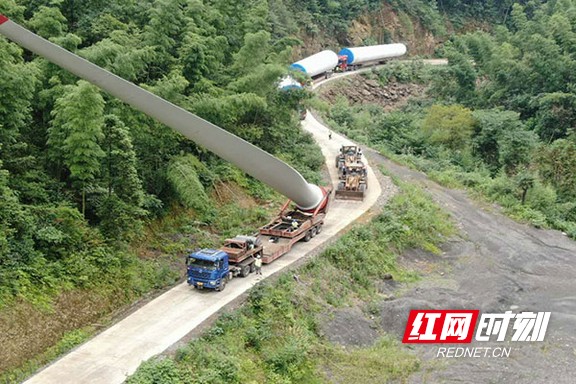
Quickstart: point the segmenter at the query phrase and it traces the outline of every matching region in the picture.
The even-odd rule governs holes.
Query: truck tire
[[[215,289],[218,291],[223,291],[225,289],[227,280],[226,278],[222,278],[221,281],[221,282],[218,288]]]
[[[322,232],[323,226],[324,225],[320,224],[316,227],[316,234],[320,234]]]
[[[314,227],[313,228],[312,227],[310,231],[311,233],[311,237],[315,237],[317,233],[317,229],[318,228]]]
[[[249,272],[252,273],[255,271],[255,264],[253,261],[249,266]]]
[[[311,230],[308,230],[306,233],[306,234],[303,240],[304,242],[308,242],[310,241],[312,237],[311,232]]]
[[[246,266],[241,267],[240,274],[241,277],[245,277],[249,275],[251,271],[250,272],[251,268],[250,265],[246,265]]]

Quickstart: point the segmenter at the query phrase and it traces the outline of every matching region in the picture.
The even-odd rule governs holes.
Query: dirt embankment
[[[433,56],[446,37],[436,36],[429,30],[424,27],[420,21],[404,13],[398,12],[389,4],[383,3],[379,10],[368,11],[360,15],[350,22],[347,30],[336,34],[327,30],[320,30],[313,33],[303,28],[298,35],[302,43],[299,47],[295,47],[292,53],[292,59],[296,61],[325,49],[331,49],[337,52],[344,47],[394,43],[398,42],[406,44],[408,48],[408,56]],[[480,29],[478,25],[468,28],[472,31]],[[447,24],[447,30],[452,30],[451,26]]]
[[[398,340],[402,339],[410,309],[480,309],[481,313],[526,312],[548,311],[552,313],[544,342],[496,342],[493,337],[488,343],[475,342],[457,346],[472,347],[511,348],[510,358],[472,357],[446,359],[437,357],[438,345],[421,345],[409,348],[423,360],[422,369],[407,380],[412,383],[482,383],[495,382],[518,383],[572,383],[576,372],[574,361],[576,342],[574,327],[576,315],[576,243],[558,231],[538,229],[517,223],[494,210],[483,209],[462,191],[445,188],[428,179],[425,175],[394,163],[367,148],[365,152],[372,164],[384,166],[389,172],[404,181],[422,186],[437,203],[450,213],[461,233],[447,241],[442,248],[442,256],[415,249],[404,253],[398,262],[419,273],[422,278],[417,284],[399,284],[392,280],[382,282],[381,291],[383,298],[378,307],[379,314],[370,317],[357,308],[343,309],[333,314],[333,319],[320,326],[330,341],[347,346],[369,346],[379,335],[387,334]],[[508,341],[514,332],[511,324],[507,334]]]
[[[462,191],[445,188],[429,180],[425,175],[394,163],[377,154],[372,154],[371,162],[381,164],[392,174],[407,182],[418,184],[425,188],[436,202],[449,212],[461,231],[461,236],[449,240],[443,248],[443,255],[434,257],[430,255],[407,253],[402,260],[414,266],[419,265],[423,278],[421,282],[397,293],[398,299],[382,302],[382,326],[399,338],[404,330],[409,309],[433,308],[438,309],[479,309],[483,313],[502,313],[510,309],[513,313],[548,311],[552,313],[544,342],[506,342],[472,343],[478,347],[512,347],[511,356],[507,358],[469,358],[447,359],[436,358],[437,346],[419,346],[414,350],[424,359],[426,368],[409,381],[416,383],[457,382],[572,383],[576,374],[576,366],[573,362],[576,344],[575,326],[576,310],[576,243],[558,231],[539,229],[517,223],[496,211],[483,209]],[[507,341],[513,331],[510,326]]]
[[[385,85],[374,79],[368,79],[361,75],[358,76],[354,75],[325,86],[320,89],[319,94],[320,98],[332,105],[341,97],[346,98],[350,104],[354,105],[363,104],[374,104],[383,107],[385,111],[391,111],[399,108],[406,104],[408,100],[412,97],[422,94],[425,90],[425,86],[418,84],[389,83]]]
[[[379,313],[370,318],[356,309],[335,313],[333,321],[322,327],[333,342],[346,345],[366,345],[375,334],[389,334],[398,341],[402,338],[410,309],[479,309],[482,313],[525,312],[552,312],[544,342],[475,342],[464,347],[510,347],[512,352],[509,358],[437,358],[438,344],[410,347],[423,361],[423,369],[408,380],[414,383],[473,383],[496,382],[519,383],[573,383],[576,372],[574,357],[576,349],[576,278],[576,243],[558,231],[538,229],[515,222],[499,213],[497,207],[482,207],[464,192],[443,187],[428,179],[426,175],[395,163],[366,147],[364,152],[372,164],[382,166],[393,175],[406,182],[421,185],[435,201],[450,214],[460,231],[460,235],[448,240],[442,248],[443,255],[433,255],[420,250],[408,251],[398,260],[410,269],[418,271],[422,278],[418,283],[408,285],[396,284],[393,279],[382,284],[383,301],[378,305]],[[382,102],[382,91],[367,93],[379,88],[371,81],[359,76],[333,83],[322,91],[322,97],[331,103],[340,95],[358,97],[357,103],[366,103],[380,100],[379,104],[391,109],[398,106],[388,99]],[[508,341],[514,332],[511,325],[507,334]],[[355,327],[343,327],[338,325],[353,323]]]
[[[20,301],[0,311],[0,344],[3,348],[0,352],[0,372],[13,368],[44,351],[55,344],[67,332],[91,325],[94,330],[101,327],[100,323],[105,324],[109,321],[106,315],[115,310],[114,299],[124,304],[127,298],[119,291],[99,295],[89,291],[76,290],[62,293],[55,301],[51,309],[43,309],[26,302]]]
[[[394,42],[400,42],[406,44],[409,49],[408,54],[412,56],[417,55],[429,56],[434,54],[436,49],[442,42],[443,38],[435,35],[424,27],[420,21],[406,14],[397,12],[390,4],[383,4],[379,10],[366,13],[362,15],[352,22],[348,32],[348,45],[357,46],[367,45],[365,42],[372,40],[380,44]]]

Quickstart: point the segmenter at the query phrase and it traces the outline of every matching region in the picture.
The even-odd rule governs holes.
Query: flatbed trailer
[[[187,256],[187,281],[189,285],[199,289],[209,288],[220,291],[224,289],[228,281],[237,276],[245,277],[256,270],[256,260],[260,259],[265,264],[270,263],[289,252],[294,244],[301,240],[308,241],[322,231],[332,189],[323,188],[323,199],[313,211],[305,211],[292,206],[292,202],[288,200],[274,220],[261,228],[257,236],[238,236],[227,240],[221,249],[204,249],[195,251]]]
[[[328,208],[331,189],[327,189],[324,199],[313,212],[307,212],[297,209],[289,209],[291,204],[290,200],[285,203],[277,217],[259,230],[260,238],[264,248],[262,260],[264,264],[270,263],[289,252],[294,244],[302,240],[306,242],[322,231],[324,221]]]
[[[229,270],[233,277],[236,276],[246,277],[250,273],[254,271],[254,262],[257,257],[261,257],[263,253],[263,246],[260,238],[255,236],[238,236],[226,240],[224,244],[220,249],[228,255],[229,259]]]

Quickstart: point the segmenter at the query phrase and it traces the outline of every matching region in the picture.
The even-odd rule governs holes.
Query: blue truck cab
[[[186,260],[187,268],[187,280],[188,284],[196,288],[201,289],[206,288],[220,291],[224,289],[229,277],[229,257],[227,253],[220,250],[208,249],[203,249],[194,252],[188,255]]]

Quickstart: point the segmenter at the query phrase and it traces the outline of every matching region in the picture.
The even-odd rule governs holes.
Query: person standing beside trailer
[[[254,263],[256,275],[262,275],[262,270],[261,272],[262,265],[262,261],[261,256],[258,255]]]

